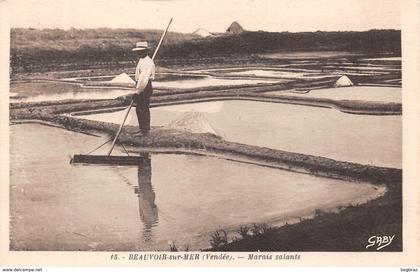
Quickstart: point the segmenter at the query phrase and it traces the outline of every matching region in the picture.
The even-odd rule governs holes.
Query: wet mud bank
[[[348,207],[337,213],[319,213],[312,219],[302,220],[295,224],[272,228],[260,234],[229,242],[211,250],[244,251],[253,251],[257,250],[276,251],[365,251],[368,239],[374,235],[396,235],[393,243],[382,251],[402,251],[402,232],[401,228],[402,216],[402,170],[398,169],[372,166],[333,160],[326,158],[225,141],[221,138],[210,134],[195,134],[153,127],[150,136],[139,138],[132,136],[137,127],[125,126],[119,139],[129,150],[134,151],[142,149],[167,150],[197,153],[222,157],[234,160],[243,161],[259,165],[278,168],[296,172],[357,182],[366,182],[387,186],[387,192],[384,196],[359,206]],[[10,106],[10,121],[36,120],[46,122],[69,130],[92,134],[114,136],[119,125],[74,118],[69,115],[75,112],[95,110],[103,110],[127,106],[131,98],[127,96],[119,99],[111,100],[68,101],[35,103],[19,103]],[[185,103],[192,100],[215,99],[262,99],[266,101],[284,103],[277,97],[249,92],[241,93],[235,96],[221,92],[204,93],[199,91],[197,95],[185,94],[168,97],[162,96],[153,97],[152,101],[154,106],[170,103]],[[377,108],[382,106],[363,103],[362,110]],[[352,108],[351,102],[343,102],[344,107]],[[324,100],[319,106],[332,107]]]
[[[220,100],[243,100],[291,104],[332,108],[348,113],[378,115],[398,115],[402,114],[402,103],[387,103],[351,100],[334,100],[325,98],[301,97],[282,95],[265,94],[265,92],[281,91],[290,90],[290,85],[286,83],[282,84],[274,84],[269,86],[232,88],[226,89],[221,87],[197,88],[187,90],[161,91],[157,91],[151,99],[151,107],[190,103],[193,102],[204,102]],[[38,112],[48,112],[52,114],[57,114],[81,111],[98,110],[109,108],[128,106],[131,100],[131,95],[126,95],[116,99],[76,100],[47,101],[41,102],[32,102],[10,103],[10,109],[15,110],[16,116],[27,111],[31,114],[35,114]],[[317,81],[310,83],[311,89],[319,89],[332,86],[332,81]],[[308,82],[294,85],[296,89],[303,89],[310,84]]]

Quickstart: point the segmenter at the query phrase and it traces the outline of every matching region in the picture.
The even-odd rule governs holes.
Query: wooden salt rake
[[[122,122],[114,138],[110,149],[106,155],[89,155],[111,141],[110,139],[104,143],[87,154],[76,154],[71,158],[70,163],[74,164],[78,163],[93,164],[102,164],[125,165],[138,165],[144,158],[140,156],[130,156],[124,146],[120,143],[127,155],[128,156],[111,156],[112,152],[124,125],[125,122],[134,103],[134,99],[132,99]],[[155,57],[160,47],[172,21],[172,18],[171,18],[163,34],[162,35],[158,44],[151,59],[154,60]]]

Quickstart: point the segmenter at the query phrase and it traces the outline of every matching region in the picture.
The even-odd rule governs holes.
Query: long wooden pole
[[[122,130],[123,126],[125,122],[134,103],[134,98],[133,98],[129,106],[122,122],[120,126],[114,139],[110,149],[107,155],[108,155],[109,157],[112,152],[118,138]],[[152,57],[152,59],[153,61],[161,45],[169,27],[173,19],[171,18],[164,32],[161,37],[159,42],[156,48]]]
[[[163,34],[162,35],[160,40],[158,44],[152,57],[152,59],[153,61],[155,57],[163,41],[163,40],[166,35],[168,28],[169,30],[170,25],[172,22],[173,18],[170,18],[170,20]]]
[[[114,139],[112,143],[112,145],[107,155],[108,155],[109,157],[112,152],[118,138],[122,130],[124,124],[134,103],[134,99],[133,98],[130,104],[123,120],[120,126]]]

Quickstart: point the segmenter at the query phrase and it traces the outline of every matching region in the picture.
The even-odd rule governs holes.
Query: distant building
[[[227,33],[236,34],[246,31],[238,22],[234,21],[227,29],[226,31]]]
[[[210,37],[215,35],[211,33],[205,29],[201,28],[198,29],[192,33],[201,37]]]

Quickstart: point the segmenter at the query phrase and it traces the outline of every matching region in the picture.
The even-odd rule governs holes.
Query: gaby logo
[[[376,250],[380,250],[390,245],[392,242],[395,236],[396,235],[391,235],[393,236],[372,236],[368,239],[368,243],[369,243],[366,247],[366,249],[371,247],[373,246],[377,246]]]

